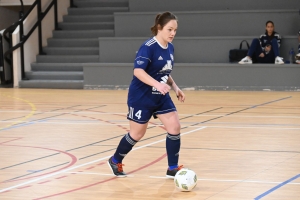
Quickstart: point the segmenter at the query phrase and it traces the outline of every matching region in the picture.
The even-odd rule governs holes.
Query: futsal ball
[[[177,172],[175,176],[174,181],[176,188],[177,188],[182,191],[191,191],[197,184],[197,176],[194,171],[191,170],[186,168],[183,168]]]

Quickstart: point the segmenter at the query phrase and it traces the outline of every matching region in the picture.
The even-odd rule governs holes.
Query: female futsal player
[[[169,12],[156,15],[155,24],[151,29],[154,36],[143,43],[138,52],[134,64],[134,76],[129,88],[128,97],[128,113],[127,118],[130,124],[130,132],[125,135],[121,140],[114,155],[108,160],[108,164],[114,174],[119,177],[125,177],[126,175],[123,170],[123,166],[122,162],[124,158],[131,150],[136,143],[145,135],[149,120],[152,116],[160,119],[167,131],[166,142],[166,147],[168,158],[168,167],[166,176],[170,178],[174,178],[175,174],[183,166],[178,166],[179,153],[180,149],[180,123],[176,108],[170,97],[169,92],[172,86],[180,102],[184,102],[185,96],[176,84],[170,74],[173,68],[174,60],[174,48],[172,42],[176,34],[177,28],[177,19],[175,15]]]

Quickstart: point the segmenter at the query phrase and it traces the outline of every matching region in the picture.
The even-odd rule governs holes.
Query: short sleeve
[[[136,58],[134,64],[134,68],[141,68],[145,70],[146,70],[146,69],[148,65],[150,61],[151,63],[151,59],[152,55],[150,47],[145,45],[142,45],[137,53]]]

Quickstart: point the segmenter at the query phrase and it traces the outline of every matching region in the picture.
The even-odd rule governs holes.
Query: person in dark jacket
[[[299,29],[298,35],[298,39],[299,43],[298,48],[298,54],[296,56],[296,63],[299,64],[300,64],[300,31]]]
[[[279,57],[279,50],[281,42],[281,38],[279,34],[278,33],[274,31],[274,23],[271,21],[267,21],[266,24],[266,32],[259,37],[261,38],[254,38],[252,42],[249,50],[248,51],[247,56],[240,61],[239,64],[252,64],[253,62],[260,63],[267,63],[284,64],[283,59],[284,58]]]

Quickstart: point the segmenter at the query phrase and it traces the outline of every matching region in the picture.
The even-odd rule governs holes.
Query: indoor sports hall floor
[[[245,92],[213,91],[185,91],[187,99],[183,105],[174,98],[182,123],[182,147],[180,155],[180,164],[195,171],[198,176],[198,184],[192,192],[180,192],[176,190],[173,181],[165,178],[167,163],[165,147],[165,130],[158,120],[151,120],[147,133],[124,160],[124,169],[130,176],[126,178],[115,178],[106,164],[107,159],[112,155],[120,139],[128,130],[126,99],[128,91],[114,90],[76,90],[8,89],[0,88],[0,200],[34,200],[47,199],[60,200],[139,199],[137,200],[149,199],[242,200],[300,200],[300,92]]]

